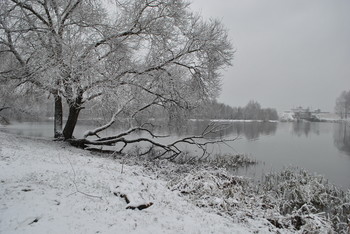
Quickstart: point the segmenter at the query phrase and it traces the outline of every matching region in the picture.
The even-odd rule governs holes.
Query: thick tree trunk
[[[83,103],[83,91],[81,90],[80,89],[77,96],[73,101],[72,99],[68,100],[67,100],[70,107],[69,108],[69,112],[67,121],[63,131],[63,136],[65,140],[71,139],[73,138],[73,134],[81,109],[83,109],[82,105]]]
[[[58,95],[54,95],[54,132],[54,136],[55,138],[59,138],[62,137],[62,125],[63,113],[62,102],[62,98]]]
[[[70,139],[73,137],[73,133],[78,119],[81,108],[79,105],[71,105],[69,109],[69,112],[67,121],[63,131],[63,135],[66,140],[69,139]]]

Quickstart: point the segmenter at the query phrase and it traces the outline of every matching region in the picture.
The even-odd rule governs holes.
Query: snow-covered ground
[[[237,223],[227,216],[222,216],[197,207],[188,200],[181,196],[178,190],[172,191],[168,189],[167,182],[161,179],[154,173],[142,166],[123,165],[121,160],[115,160],[92,155],[88,152],[74,148],[65,143],[42,139],[34,139],[17,136],[0,132],[0,233],[136,233],[275,233],[276,229],[264,219],[248,219],[243,223]],[[154,204],[148,208],[141,210],[125,209],[129,205],[146,204],[150,202]],[[127,195],[131,203],[127,205],[125,200],[113,193]]]

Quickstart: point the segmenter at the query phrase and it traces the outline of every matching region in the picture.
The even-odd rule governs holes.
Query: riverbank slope
[[[132,166],[124,165],[113,159],[94,156],[88,152],[74,148],[63,142],[54,142],[50,140],[28,138],[0,132],[0,233],[251,233],[255,232],[266,233],[272,231],[271,226],[263,220],[251,220],[245,223],[235,223],[227,217],[208,212],[195,206],[180,196],[178,191],[170,191],[167,187],[167,182],[157,178],[157,174],[151,174],[141,166]],[[149,208],[141,210],[126,209],[127,206],[138,206],[144,204],[149,204],[154,203]],[[120,197],[120,194],[126,194],[132,203],[127,204],[125,199]]]

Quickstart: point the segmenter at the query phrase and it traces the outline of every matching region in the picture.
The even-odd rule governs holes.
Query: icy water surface
[[[350,123],[322,123],[300,122],[287,123],[253,122],[230,122],[226,130],[220,134],[226,138],[234,138],[238,135],[240,139],[229,143],[229,146],[216,147],[213,152],[230,154],[241,153],[247,154],[252,158],[260,162],[256,165],[248,168],[238,170],[238,173],[260,179],[264,173],[267,173],[280,170],[285,167],[292,166],[306,169],[317,174],[323,175],[331,182],[346,189],[350,189]],[[52,122],[36,123],[26,123],[17,123],[6,127],[2,127],[1,130],[27,136],[44,137],[52,137],[53,133]],[[186,128],[174,130],[170,133],[173,135],[168,141],[175,139],[175,136],[199,134],[207,124],[207,122],[201,121],[193,121]],[[78,124],[75,134],[78,138],[87,129],[93,128],[84,124]],[[158,131],[165,134],[168,130],[162,129]],[[163,142],[167,140],[162,139]]]

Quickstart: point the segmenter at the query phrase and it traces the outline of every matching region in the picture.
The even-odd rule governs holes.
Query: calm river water
[[[217,152],[230,154],[235,153],[243,153],[260,162],[256,165],[238,171],[237,173],[253,177],[259,179],[265,173],[281,170],[285,167],[291,166],[306,169],[317,174],[321,174],[331,182],[345,189],[350,189],[350,123],[326,123],[296,122],[291,123],[233,122],[229,124],[229,127],[221,134],[226,138],[234,138],[239,135],[239,140],[229,143],[229,147],[224,145],[215,149]],[[0,128],[3,131],[9,132],[22,135],[40,137],[52,137],[53,133],[52,123],[48,122],[40,123],[33,123],[26,122],[15,124]],[[171,133],[178,136],[185,135],[199,134],[208,122],[200,121],[193,121],[185,128]],[[85,124],[79,124],[76,130],[75,135],[79,137],[87,129],[92,129]]]

